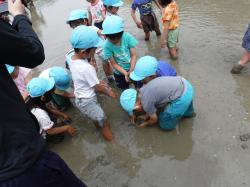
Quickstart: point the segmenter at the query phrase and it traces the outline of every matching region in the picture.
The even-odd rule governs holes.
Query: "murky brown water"
[[[135,187],[164,187],[168,186],[177,187],[183,186],[188,187],[226,186],[230,187],[241,186],[250,186],[250,175],[249,148],[242,150],[238,135],[250,132],[250,120],[249,116],[250,106],[249,82],[250,78],[250,67],[241,76],[232,76],[229,72],[233,64],[238,61],[242,53],[241,40],[250,20],[250,0],[244,0],[235,1],[231,0],[184,0],[178,2],[180,8],[181,26],[179,49],[179,60],[171,62],[179,73],[191,81],[196,90],[195,105],[197,115],[196,119],[186,119],[182,121],[180,128],[180,136],[173,132],[164,132],[157,128],[137,129],[129,124],[128,117],[121,109],[118,102],[103,96],[99,98],[111,122],[116,139],[111,143],[106,143],[91,123],[80,116],[76,110],[70,111],[74,119],[74,123],[79,129],[79,134],[73,138],[68,138],[63,142],[51,148],[61,155],[78,176],[90,186]],[[35,2],[37,9],[32,11],[32,19],[35,28],[44,44],[46,55],[46,62],[36,70],[40,71],[53,65],[59,65],[64,66],[65,54],[70,47],[69,40],[71,30],[65,23],[70,11],[76,8],[85,8],[86,2],[82,0],[39,0]],[[159,41],[153,33],[150,42],[145,43],[142,31],[137,29],[130,16],[130,1],[126,1],[124,6],[119,11],[120,16],[125,18],[126,30],[134,35],[140,42],[137,51],[139,57],[149,53],[161,59],[169,59],[167,52],[159,48]],[[160,21],[159,10],[156,11]]]

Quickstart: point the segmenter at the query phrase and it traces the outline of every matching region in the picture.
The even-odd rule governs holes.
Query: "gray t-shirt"
[[[157,108],[163,107],[163,106],[172,101],[180,97],[182,94],[184,87],[183,78],[179,76],[175,77],[165,76],[164,77],[160,77],[156,78],[145,85],[140,89],[140,97],[143,108],[145,112],[149,115],[151,115],[157,112]]]

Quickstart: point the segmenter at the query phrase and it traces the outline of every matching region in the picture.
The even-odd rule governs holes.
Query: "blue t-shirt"
[[[135,47],[138,43],[138,42],[131,34],[124,32],[121,39],[121,45],[119,46],[113,44],[109,41],[108,41],[104,44],[103,53],[104,60],[108,60],[113,57],[117,64],[123,68],[124,70],[129,71],[131,64],[130,65],[131,58],[130,49]],[[116,75],[117,74],[121,74],[119,71],[115,70]]]
[[[166,76],[175,76],[177,75],[176,71],[172,65],[165,61],[161,60],[159,61],[158,62],[158,68],[156,72],[157,77]]]
[[[136,8],[138,8],[140,13],[140,15],[145,15],[149,14],[153,11],[152,8],[152,1],[154,0],[134,0],[131,6],[132,9],[136,10]]]

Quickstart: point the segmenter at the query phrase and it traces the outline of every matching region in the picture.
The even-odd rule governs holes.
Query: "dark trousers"
[[[50,151],[45,151],[41,156],[39,160],[30,168],[24,173],[9,180],[0,182],[0,186],[3,187],[86,187],[86,185],[77,178],[71,170],[61,158],[56,154]]]
[[[103,25],[103,20],[102,22],[94,23],[94,27],[95,26],[101,30],[103,30],[102,23]]]
[[[115,80],[118,88],[122,89],[125,90],[123,89],[127,89],[129,88],[129,84],[130,84],[128,81],[127,83],[124,75],[119,75],[115,73],[114,74]],[[141,88],[143,84],[142,83],[141,81],[132,81],[135,86],[135,88]]]

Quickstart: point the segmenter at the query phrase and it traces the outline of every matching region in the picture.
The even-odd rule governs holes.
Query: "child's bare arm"
[[[131,9],[131,16],[133,20],[137,26],[138,28],[142,29],[142,25],[140,21],[139,22],[136,16],[135,11],[134,9]]]
[[[120,66],[115,62],[114,58],[113,58],[109,59],[109,60],[113,68],[120,72],[120,73],[124,75],[127,82],[129,81],[129,73]]]
[[[48,111],[55,115],[55,116],[64,118],[66,120],[70,120],[71,119],[70,116],[69,116],[66,114],[53,107],[49,106],[51,107],[47,107]]]
[[[89,25],[92,25],[92,15],[90,11],[88,13],[88,21]]]
[[[167,43],[168,34],[169,28],[169,23],[171,22],[167,21],[165,21],[164,20],[162,29],[161,42],[161,47],[164,48],[166,47]]]
[[[77,131],[78,130],[74,127],[69,125],[64,125],[64,126],[52,128],[45,131],[50,135],[54,135],[63,133],[67,133],[71,135],[72,137]]]
[[[62,94],[63,97],[70,98],[75,98],[75,97],[74,93],[71,93],[64,91]]]
[[[131,58],[130,64],[131,64],[129,72],[130,73],[133,71],[136,63],[136,57],[137,59],[136,52],[135,48],[131,48],[130,50]]]

